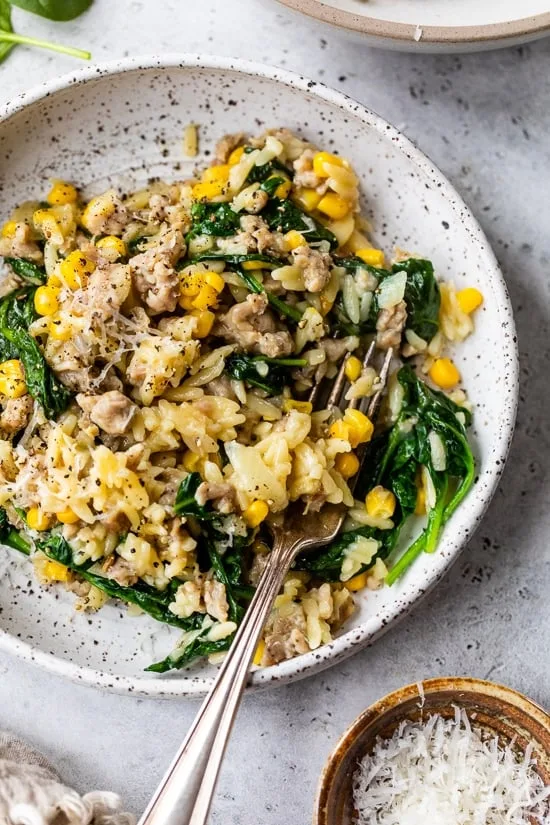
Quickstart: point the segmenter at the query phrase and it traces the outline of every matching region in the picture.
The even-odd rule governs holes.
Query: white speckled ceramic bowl
[[[362,105],[317,83],[283,71],[227,59],[173,56],[122,61],[79,71],[20,96],[0,112],[0,222],[19,201],[44,192],[50,175],[87,185],[90,192],[100,191],[110,182],[125,189],[155,174],[174,179],[186,174],[193,164],[182,157],[182,137],[185,124],[200,123],[201,162],[222,133],[280,125],[295,129],[328,149],[336,148],[349,158],[362,179],[365,207],[373,222],[376,243],[390,251],[395,244],[432,258],[438,273],[460,285],[477,285],[485,295],[485,304],[477,315],[477,332],[455,354],[476,410],[472,439],[479,466],[477,484],[449,523],[436,553],[420,559],[396,586],[358,595],[358,610],[335,641],[304,656],[252,673],[252,687],[297,679],[334,664],[373,641],[438,582],[472,534],[489,503],[502,472],[514,426],[518,376],[514,324],[508,294],[494,256],[481,229],[456,192],[427,158],[396,130]],[[131,618],[115,603],[90,616],[74,613],[72,596],[57,588],[42,591],[34,581],[28,561],[7,550],[1,555],[0,602],[0,648],[55,672],[89,685],[152,696],[201,695],[211,685],[213,669],[202,666],[160,677],[144,673],[144,667],[170,650],[179,632],[144,616]]]

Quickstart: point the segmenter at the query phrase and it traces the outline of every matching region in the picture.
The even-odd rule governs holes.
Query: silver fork
[[[254,595],[216,679],[181,747],[161,782],[138,825],[205,825],[227,743],[246,683],[250,666],[264,625],[286,574],[299,553],[328,543],[336,537],[345,518],[345,505],[325,505],[320,512],[304,514],[298,504],[286,509],[283,523],[271,525],[273,547]],[[378,410],[390,367],[392,352],[389,348],[379,375],[380,386],[369,400],[352,400],[348,406],[361,409],[373,420]],[[327,403],[328,408],[342,408],[346,385],[345,366],[347,355],[334,381]],[[373,341],[366,354],[363,366],[369,365],[373,357],[375,345]],[[313,404],[319,398],[319,383],[309,395]],[[361,464],[365,454],[364,449],[359,456]]]

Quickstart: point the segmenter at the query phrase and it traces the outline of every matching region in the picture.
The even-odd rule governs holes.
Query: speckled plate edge
[[[507,22],[479,25],[451,26],[421,26],[421,16],[419,11],[419,26],[380,19],[335,8],[317,0],[277,0],[281,4],[310,18],[354,33],[372,38],[371,44],[383,46],[385,40],[396,48],[402,47],[407,49],[438,46],[469,46],[476,45],[479,49],[510,45],[525,40],[538,38],[550,34],[550,11]],[[421,35],[419,40],[416,31],[421,28]]]
[[[506,285],[493,252],[479,224],[453,187],[427,157],[396,129],[370,110],[342,93],[334,91],[320,83],[288,71],[238,59],[210,56],[169,54],[164,56],[147,56],[128,58],[88,67],[46,82],[20,95],[0,108],[0,123],[38,101],[70,86],[80,85],[99,77],[141,70],[171,68],[200,68],[240,73],[272,80],[321,99],[340,109],[348,116],[358,118],[381,134],[398,151],[404,153],[432,182],[446,198],[450,208],[478,246],[485,259],[487,277],[491,283],[499,314],[509,333],[500,341],[508,366],[507,380],[503,397],[500,432],[491,461],[472,494],[460,508],[468,523],[446,538],[446,552],[435,555],[430,578],[421,585],[405,583],[400,592],[400,603],[387,606],[361,625],[346,632],[322,648],[268,668],[252,671],[249,689],[297,680],[336,664],[374,641],[393,623],[407,614],[415,603],[432,589],[446,573],[478,526],[492,498],[503,470],[514,430],[519,388],[519,365],[513,313]],[[201,698],[212,685],[212,677],[188,673],[184,676],[164,678],[146,676],[132,677],[112,674],[74,664],[40,650],[0,629],[0,649],[78,683],[118,692],[152,697],[179,698],[183,696]]]
[[[384,717],[396,712],[400,706],[410,705],[411,700],[419,700],[418,708],[422,706],[426,700],[433,696],[452,694],[454,699],[447,699],[449,704],[461,705],[467,697],[483,697],[476,702],[480,707],[486,704],[487,708],[499,708],[501,714],[515,716],[520,720],[522,731],[530,734],[540,747],[544,748],[550,759],[550,716],[538,703],[523,694],[502,684],[466,676],[452,677],[436,677],[409,684],[384,696],[365,709],[348,727],[340,737],[328,756],[319,780],[314,808],[313,825],[333,825],[336,819],[334,807],[333,792],[347,756],[366,732]],[[511,719],[509,724],[512,728],[517,720]],[[376,735],[371,732],[371,740]]]

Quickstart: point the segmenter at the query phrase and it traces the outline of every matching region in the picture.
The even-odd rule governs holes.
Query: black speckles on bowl
[[[314,652],[252,674],[251,685],[258,686],[300,678],[334,664],[372,641],[401,616],[442,577],[480,521],[498,482],[513,430],[517,395],[517,360],[514,325],[508,295],[492,251],[478,225],[453,188],[411,143],[375,114],[341,94],[289,73],[226,58],[173,57],[127,60],[83,70],[22,95],[0,113],[0,188],[4,220],[14,204],[43,194],[49,177],[67,178],[95,193],[111,183],[125,191],[157,175],[170,179],[185,177],[195,164],[182,156],[183,129],[190,122],[200,124],[200,152],[207,158],[220,134],[245,129],[254,132],[276,125],[288,126],[321,145],[334,147],[350,159],[362,181],[365,209],[371,215],[375,241],[389,251],[395,246],[412,249],[432,259],[439,275],[462,285],[477,285],[487,299],[476,317],[477,333],[457,349],[456,357],[475,408],[474,447],[478,460],[478,483],[448,525],[437,553],[420,559],[399,584],[359,597],[357,611],[338,638]],[[158,696],[197,696],[208,690],[214,670],[208,666],[160,677],[145,674],[143,668],[170,649],[178,633],[145,617],[131,618],[113,604],[88,617],[74,612],[71,597],[59,590],[40,591],[31,580],[26,562],[5,551],[0,589],[0,647],[73,679],[112,690]]]

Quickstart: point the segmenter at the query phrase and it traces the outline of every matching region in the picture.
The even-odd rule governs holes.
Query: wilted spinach
[[[218,237],[227,237],[236,234],[240,228],[240,216],[226,203],[207,203],[199,202],[193,204],[191,208],[191,216],[193,220],[192,227],[186,237],[186,242],[199,235],[206,235]]]
[[[290,384],[291,378],[290,372],[291,368],[307,366],[306,359],[292,358],[269,358],[265,356],[253,356],[241,353],[233,353],[226,359],[225,370],[232,378],[244,381],[265,391],[270,395],[278,395],[283,391],[284,387]]]
[[[31,284],[36,285],[45,284],[47,276],[45,269],[32,262],[19,258],[6,257],[4,260],[10,266],[14,273],[25,281]]]
[[[272,231],[279,231],[285,233],[292,230],[300,232],[311,246],[321,241],[328,241],[331,250],[338,248],[338,241],[335,235],[318,221],[305,213],[295,204],[287,199],[283,200],[276,198],[272,198],[261,212],[261,216],[265,220]]]
[[[31,547],[30,543],[25,539],[17,529],[10,524],[5,509],[0,508],[0,544],[2,544],[13,548],[27,555],[29,554]]]

